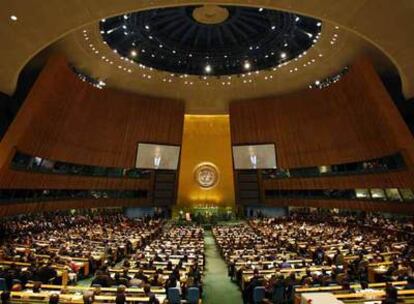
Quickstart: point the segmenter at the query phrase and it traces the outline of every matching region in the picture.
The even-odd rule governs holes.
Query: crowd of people
[[[352,284],[357,283],[363,288],[368,288],[369,282],[407,282],[403,288],[414,288],[414,232],[412,220],[391,219],[379,216],[335,216],[331,214],[306,214],[294,213],[287,217],[252,219],[246,224],[216,226],[213,230],[216,240],[227,263],[230,277],[239,283],[243,291],[243,296],[246,303],[253,303],[253,294],[255,287],[264,286],[267,297],[275,303],[279,301],[292,301],[296,287],[306,287],[339,285],[341,292],[352,290]]]
[[[101,267],[97,272],[92,282],[92,286],[103,287],[109,287],[115,285],[120,286],[123,288],[130,287],[143,288],[158,287],[163,288],[167,291],[166,298],[173,297],[171,290],[177,292],[176,296],[184,299],[188,298],[190,288],[196,289],[199,298],[201,298],[202,290],[202,273],[204,265],[204,230],[198,226],[173,226],[169,227],[165,227],[163,232],[155,239],[146,245],[138,249],[115,268]],[[157,303],[162,302],[163,297],[158,297],[151,295],[150,303]]]
[[[54,299],[53,295],[57,292],[62,296],[70,293],[64,286],[76,287],[77,280],[91,278],[91,288],[82,291],[84,303],[91,303],[98,297],[114,295],[116,304],[126,303],[129,296],[137,294],[147,299],[146,303],[160,303],[170,296],[185,299],[190,295],[200,297],[202,292],[202,275],[204,264],[204,230],[198,226],[178,226],[159,218],[148,217],[131,220],[118,211],[102,211],[74,215],[66,213],[53,213],[34,216],[22,216],[1,221],[0,276],[0,286],[7,301],[10,292],[17,292],[30,289],[30,292],[38,293],[45,290],[42,286],[63,286],[50,295],[50,301]],[[69,280],[63,278],[65,272]],[[111,288],[110,292],[104,288]]]
[[[150,217],[129,219],[119,211],[86,212],[82,214],[54,213],[5,219],[0,224],[1,241],[0,246],[0,287],[3,291],[2,302],[9,303],[11,292],[46,293],[50,303],[58,303],[59,299],[67,301],[79,297],[85,303],[108,301],[120,304],[137,301],[136,295],[146,303],[153,304],[186,300],[190,303],[196,303],[203,295],[203,273],[205,264],[204,247],[204,230],[197,224],[177,224],[160,218]],[[228,266],[228,275],[240,285],[245,303],[256,303],[255,292],[259,286],[264,295],[261,303],[291,303],[300,292],[315,288],[334,287],[331,291],[341,293],[353,293],[357,290],[371,290],[374,284],[386,292],[384,303],[396,303],[398,296],[397,288],[414,289],[414,223],[411,218],[397,219],[375,216],[338,215],[330,213],[291,213],[288,217],[266,218],[262,216],[242,222],[217,225],[212,228],[216,242]],[[81,279],[91,279],[89,288],[76,283]]]

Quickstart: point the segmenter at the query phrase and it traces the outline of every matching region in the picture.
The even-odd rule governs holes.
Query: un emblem
[[[218,183],[219,177],[219,173],[217,168],[214,164],[210,163],[201,163],[195,168],[194,172],[194,176],[195,180],[201,188],[207,189],[212,188]]]

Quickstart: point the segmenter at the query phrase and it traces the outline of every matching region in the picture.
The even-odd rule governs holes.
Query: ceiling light
[[[135,50],[131,50],[130,54],[132,57],[136,57],[137,55],[137,51]]]
[[[205,72],[207,73],[211,73],[212,69],[212,68],[210,64],[207,64],[204,69]]]
[[[273,30],[277,29],[276,28],[276,26],[274,25],[270,28]]]
[[[281,52],[283,53],[280,53],[280,57],[283,59],[284,59],[288,56],[287,55],[285,52]]]
[[[259,12],[262,12],[263,10],[263,8],[259,8]]]
[[[251,65],[249,61],[245,61],[243,66],[245,70],[249,70],[251,67]]]
[[[148,30],[150,30],[150,26],[149,25],[145,25],[145,29]]]
[[[18,20],[17,16],[13,15],[11,15],[10,18],[12,21],[17,21]]]
[[[300,17],[296,17],[295,20],[297,23],[300,19]]]
[[[317,25],[319,27],[323,24],[320,22],[318,22]]]

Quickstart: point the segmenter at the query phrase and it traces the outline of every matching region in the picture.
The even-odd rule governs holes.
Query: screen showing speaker
[[[262,144],[260,145],[247,145],[233,146],[233,153],[234,167],[236,170],[247,169],[273,169],[277,168],[275,147],[274,144]]]
[[[147,169],[158,169],[173,170],[177,170],[179,161],[180,151],[180,146],[165,145],[155,144],[139,143],[138,146],[136,161],[136,168]]]

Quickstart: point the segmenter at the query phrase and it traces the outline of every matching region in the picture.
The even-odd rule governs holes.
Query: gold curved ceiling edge
[[[181,99],[186,101],[186,113],[197,114],[220,114],[227,113],[229,102],[236,99],[256,98],[287,93],[305,88],[317,79],[322,79],[339,71],[346,65],[351,64],[355,57],[364,52],[376,53],[371,46],[358,37],[346,31],[336,29],[334,25],[327,23],[323,25],[320,39],[303,57],[296,60],[291,60],[288,65],[269,71],[261,71],[257,76],[254,72],[250,77],[240,77],[232,76],[230,81],[226,75],[220,78],[210,77],[205,81],[196,76],[191,76],[187,78],[169,77],[170,72],[142,69],[135,63],[126,62],[102,41],[97,22],[70,34],[53,46],[54,51],[64,54],[72,64],[94,77],[104,80],[108,86],[137,93],[143,95]],[[331,45],[331,38],[337,33],[337,44]],[[163,78],[173,79],[172,83],[162,82]],[[302,66],[313,59],[316,61],[306,67]],[[131,73],[118,68],[120,66],[131,71]],[[248,79],[252,79],[252,83],[242,83]],[[232,85],[222,85],[223,80],[226,84],[229,80]],[[88,40],[85,40],[84,31],[88,34]],[[144,78],[143,76],[151,75],[151,79]],[[291,72],[296,68],[298,72]],[[109,65],[108,60],[114,63]],[[192,82],[194,85],[185,85]],[[318,56],[323,53],[323,57]]]
[[[212,0],[208,1],[166,0],[137,1],[133,0],[90,0],[86,1],[70,0],[48,0],[47,2],[39,0],[26,0],[22,6],[20,1],[5,0],[0,3],[0,18],[3,22],[0,33],[0,38],[4,47],[0,48],[0,55],[3,59],[0,65],[0,91],[10,94],[14,91],[19,73],[28,61],[43,49],[72,31],[100,19],[128,12],[160,7],[195,4],[219,4],[252,6],[291,11],[336,23],[369,41],[386,54],[398,69],[403,85],[403,91],[406,97],[414,97],[414,46],[411,42],[414,35],[414,23],[410,21],[414,8],[411,0],[400,0],[391,4],[389,0],[363,0],[341,1],[319,0],[318,5],[300,0]],[[12,22],[8,17],[14,13],[20,19],[16,22]]]

